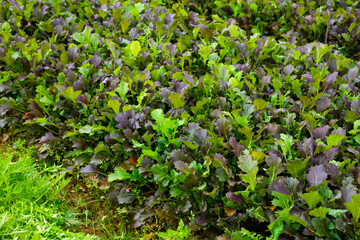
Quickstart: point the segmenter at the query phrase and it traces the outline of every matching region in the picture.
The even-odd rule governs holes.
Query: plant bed
[[[188,229],[200,238],[299,239],[354,239],[359,237],[359,166],[360,139],[358,134],[360,122],[359,77],[359,59],[360,7],[358,1],[212,1],[101,1],[32,1],[28,2],[12,1],[1,4],[0,15],[3,20],[0,29],[0,111],[0,127],[9,133],[23,123],[22,130],[28,139],[40,143],[39,160],[60,164],[70,172],[96,173],[109,181],[108,197],[120,213],[126,213],[135,228],[158,221]]]

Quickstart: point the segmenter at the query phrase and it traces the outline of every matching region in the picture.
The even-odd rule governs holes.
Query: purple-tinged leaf
[[[258,78],[260,78],[260,79],[266,76],[266,72],[265,71],[262,67],[258,67],[255,71]]]
[[[320,113],[320,112],[324,112],[331,104],[331,100],[328,98],[323,96],[318,100],[316,102],[316,111]]]
[[[188,15],[189,20],[195,23],[199,20],[198,15],[198,13],[194,12],[189,12]]]
[[[206,226],[211,220],[211,219],[210,215],[206,212],[202,212],[198,214],[197,214],[195,218],[197,224],[201,226]]]
[[[194,81],[192,76],[184,72],[183,74],[186,80],[192,84],[194,84]]]
[[[221,162],[222,165],[225,169],[226,167],[226,160],[223,155],[222,155],[218,153],[217,154],[216,153],[214,157],[217,161]]]
[[[223,136],[227,136],[230,133],[231,129],[230,121],[228,119],[224,118],[220,118],[215,122],[216,128],[216,130],[220,132]]]
[[[134,222],[134,227],[137,228],[143,225],[143,222],[147,219],[155,215],[155,211],[149,208],[145,208],[138,211],[137,212],[133,218]]]
[[[190,162],[190,160],[189,155],[184,151],[186,150],[180,149],[177,149],[173,150],[170,154],[170,158],[174,163],[178,161],[186,162],[186,163]]]
[[[76,78],[77,75],[72,71],[70,70],[66,73],[66,77],[69,82],[73,82]]]
[[[337,70],[337,65],[336,58],[331,58],[327,60],[328,71],[329,70],[331,72],[333,72]]]
[[[298,145],[298,147],[300,155],[304,157],[313,156],[315,148],[315,143],[313,139],[311,138],[304,138],[303,141],[303,143],[299,142]]]
[[[342,197],[343,202],[350,202],[351,200],[351,196],[355,196],[357,193],[357,192],[354,186],[350,184],[349,184],[346,186],[341,187],[341,191]]]
[[[348,151],[354,154],[356,158],[359,158],[359,151],[356,150],[351,148],[347,148],[347,152]]]
[[[351,109],[354,113],[355,111],[355,114],[360,115],[360,100],[359,98],[354,100],[351,102]]]
[[[129,31],[129,35],[131,40],[135,40],[139,35],[138,29],[137,28],[133,28]]]
[[[237,157],[241,156],[240,155],[243,151],[245,147],[237,142],[235,138],[234,137],[230,137],[228,144],[229,142],[229,144],[232,148],[232,150],[231,150],[236,156]]]
[[[85,106],[88,104],[87,100],[88,102],[88,98],[84,93],[83,95],[79,95],[76,99],[77,102]]]
[[[286,76],[287,76],[291,75],[294,70],[294,66],[292,65],[286,65],[288,66],[284,67],[283,71],[285,75]]]
[[[171,43],[168,44],[164,47],[169,51],[169,55],[172,57],[175,56],[178,50],[175,48],[177,48],[176,45],[175,45]]]
[[[352,175],[353,173],[354,179],[357,183],[358,184],[360,184],[360,167],[358,166],[354,166],[351,170]]]
[[[19,10],[20,10],[20,6],[18,2],[19,1],[13,0],[9,0],[9,1],[13,6]]]
[[[109,154],[107,152],[103,151],[101,152],[95,153],[91,158],[90,163],[94,165],[98,165],[109,159]]]
[[[318,154],[314,156],[311,157],[311,158],[313,165],[326,164],[329,162],[325,160],[327,159],[326,158],[324,154],[323,153],[319,153],[321,154]]]
[[[81,138],[77,138],[74,142],[73,140],[72,148],[73,147],[77,149],[81,149],[81,150],[85,149],[85,139]]]
[[[148,167],[151,168],[155,163],[155,161],[150,158],[146,158],[148,157],[144,158],[141,162],[141,167],[144,168]]]
[[[180,211],[184,213],[189,211],[192,206],[191,202],[188,200],[187,200],[182,208],[180,208]]]
[[[309,25],[312,25],[315,19],[315,17],[310,15],[306,15],[304,18],[305,22]]]
[[[288,43],[289,41],[290,45],[295,45],[297,41],[296,38],[297,37],[291,36],[288,38]]]
[[[351,103],[347,98],[346,96],[343,96],[342,99],[345,104],[345,108],[349,110],[351,109]]]
[[[44,136],[40,138],[39,143],[47,143],[53,140],[56,140],[60,138],[54,136],[52,132],[47,132]]]
[[[327,161],[329,161],[335,159],[337,155],[339,152],[339,147],[331,147],[329,150],[324,153],[324,154],[327,159]]]
[[[281,163],[282,161],[280,157],[275,154],[271,152],[265,157],[265,161],[268,166],[271,167],[275,166]]]
[[[324,91],[329,91],[327,90],[333,89],[333,83],[336,81],[338,74],[337,70],[336,72],[331,73],[333,74],[328,74],[325,81],[324,82],[322,86]]]
[[[310,186],[316,186],[321,183],[327,178],[327,174],[326,169],[324,166],[325,165],[316,165],[318,166],[314,166],[310,167],[309,171],[305,176],[307,181],[309,182]]]
[[[349,81],[348,85],[351,90],[357,95],[358,93],[358,89],[355,85],[354,83],[350,82]]]
[[[330,135],[337,134],[342,135],[340,136],[346,137],[346,130],[340,127],[338,128],[337,129],[332,131]]]
[[[232,192],[228,192],[226,195],[227,199],[228,199],[233,202],[239,204],[244,204],[245,202],[245,201],[242,195],[240,195],[242,194],[238,195]]]
[[[98,55],[94,55],[90,61],[90,65],[91,63],[95,69],[98,68],[99,64],[101,63],[101,59]]]
[[[312,81],[312,77],[313,79],[312,75],[307,73],[308,74],[304,74],[303,77],[305,77],[308,81]]]
[[[31,113],[34,116],[40,118],[44,116],[43,113],[42,109],[38,104],[37,102],[32,100],[29,105],[29,107],[31,110],[30,114]]]
[[[335,158],[339,151],[338,147],[332,147],[327,151],[323,153],[318,154],[315,156],[311,158],[314,165],[325,164],[326,164],[331,160],[335,159]]]
[[[84,83],[83,79],[80,79],[76,81],[73,83],[73,89],[76,91],[81,90],[85,88],[85,81]]]
[[[271,189],[272,191],[281,193],[287,195],[289,194],[288,190],[287,190],[288,188],[283,177],[278,177],[272,181],[271,184]]]
[[[77,59],[79,55],[79,51],[77,46],[73,47],[68,50],[68,54],[69,58],[73,60]]]
[[[183,129],[191,135],[194,135],[197,130],[201,128],[200,127],[199,124],[194,123],[190,122],[187,127],[186,127]]]
[[[357,78],[358,73],[358,69],[357,67],[353,67],[355,68],[351,68],[348,72],[346,76],[345,74],[345,80],[349,81],[348,82],[352,81],[356,76]]]
[[[200,150],[203,155],[207,155],[209,150],[210,150],[210,149],[212,145],[212,143],[210,142],[205,142],[205,144],[204,142],[200,148]]]
[[[331,163],[329,164],[328,165],[328,172],[331,177],[331,178],[336,179],[341,176],[340,167],[332,163]]]
[[[195,134],[196,138],[201,142],[204,142],[210,138],[207,133],[207,130],[204,129],[200,129],[196,131]]]
[[[328,135],[330,127],[327,125],[326,125],[322,127],[318,127],[313,130],[313,135],[315,139],[319,138],[323,139]]]
[[[85,175],[85,176],[89,173],[97,172],[97,169],[91,164],[86,165],[88,166],[82,167],[79,171],[80,173],[84,173]]]
[[[36,78],[41,76],[43,71],[43,67],[39,65],[34,68],[35,78]],[[0,56],[1,54],[1,48],[0,50]]]
[[[280,128],[276,123],[271,123],[267,125],[266,129],[269,135],[274,135],[279,136],[278,133],[278,132]]]
[[[165,24],[169,26],[172,25],[173,21],[174,23],[174,18],[176,14],[169,14],[168,12],[164,18]]]
[[[174,164],[175,168],[180,171],[182,171],[180,172],[186,175],[187,173],[188,171],[189,173],[189,167],[188,163],[186,163],[182,161],[176,161]]]

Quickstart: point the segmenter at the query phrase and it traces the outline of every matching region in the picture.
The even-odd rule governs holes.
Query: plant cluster
[[[360,10],[359,1],[276,1],[270,0],[184,1],[131,1],[99,0],[65,1],[11,0],[0,5],[0,97],[0,126],[4,131],[16,128],[19,121],[26,125],[26,136],[40,142],[39,158],[63,164],[68,170],[79,169],[84,173],[95,172],[108,175],[108,180],[115,183],[116,188],[108,197],[120,210],[132,216],[135,228],[155,219],[177,223],[181,218],[186,228],[213,239],[216,235],[253,239],[283,239],[324,237],[328,239],[352,239],[360,237],[360,196],[359,192],[360,176],[360,139],[359,58]]]

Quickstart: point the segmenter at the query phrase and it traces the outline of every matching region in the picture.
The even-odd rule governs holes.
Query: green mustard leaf
[[[300,197],[303,198],[309,207],[309,209],[313,209],[323,198],[319,195],[318,191],[310,191],[312,192],[301,194],[300,193]]]

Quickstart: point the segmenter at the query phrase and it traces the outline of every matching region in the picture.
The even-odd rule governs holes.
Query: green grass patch
[[[72,210],[67,207],[59,197],[60,191],[68,184],[69,180],[65,179],[63,174],[59,175],[60,167],[45,167],[41,169],[37,169],[31,156],[31,150],[17,153],[13,151],[8,151],[0,155],[0,239],[97,239],[97,237],[92,236],[81,233],[73,233],[63,230],[65,228],[71,225],[78,224],[76,216]]]

